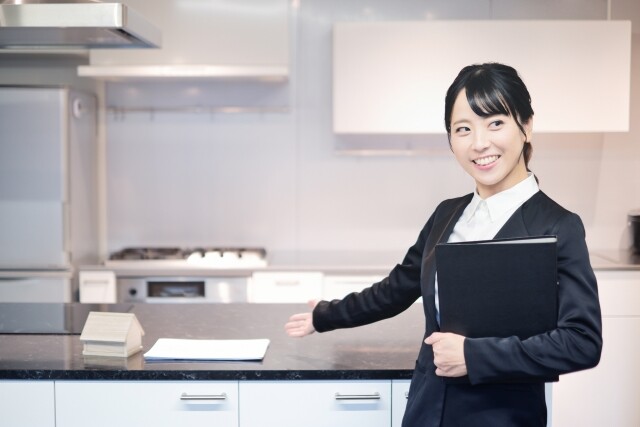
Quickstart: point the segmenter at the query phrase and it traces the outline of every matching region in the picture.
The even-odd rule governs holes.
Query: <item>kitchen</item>
[[[270,21],[288,30],[283,34],[268,27],[269,58],[257,58],[265,66],[284,65],[286,70],[269,68],[268,78],[146,77],[107,79],[78,76],[78,67],[88,65],[86,53],[71,51],[35,54],[1,53],[0,85],[69,85],[98,95],[98,160],[95,167],[97,217],[94,260],[83,261],[76,272],[105,272],[101,265],[111,254],[128,247],[231,248],[264,248],[268,267],[250,268],[244,278],[262,273],[305,273],[306,285],[296,301],[325,292],[318,271],[344,284],[343,276],[378,278],[398,262],[439,200],[468,192],[471,184],[455,165],[443,135],[385,134],[338,134],[333,131],[332,32],[334,23],[345,21],[470,20],[632,20],[629,129],[621,132],[570,132],[536,133],[532,165],[546,193],[583,217],[595,267],[627,265],[621,258],[631,243],[626,214],[640,207],[640,164],[638,94],[640,66],[638,59],[640,9],[634,0],[596,0],[551,2],[511,1],[408,2],[401,5],[364,0],[350,3],[327,1],[274,2],[286,13]],[[213,32],[204,42],[194,37],[183,42],[185,57],[237,55],[235,61],[257,61],[227,46],[234,38],[216,36],[214,26],[204,26]],[[637,332],[637,291],[632,285],[637,273],[632,270],[628,278],[611,277],[632,293],[612,296],[627,305],[611,316],[633,316]],[[191,16],[215,12],[196,0],[189,2]],[[406,182],[418,182],[419,195],[397,190]],[[79,299],[79,285],[75,274],[69,299]],[[170,42],[171,28],[162,23],[163,47]],[[108,61],[108,54],[92,52],[93,60]],[[129,2],[137,11],[145,11],[144,2]],[[175,270],[161,268],[162,276],[175,276]],[[302,288],[290,285],[292,278],[285,276],[285,288]],[[600,270],[604,276],[627,270]],[[174,22],[179,31],[185,31],[185,23]]]

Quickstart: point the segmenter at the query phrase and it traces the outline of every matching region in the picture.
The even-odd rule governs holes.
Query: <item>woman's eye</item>
[[[465,133],[470,132],[470,128],[463,126],[461,127],[456,128],[455,132],[458,133]]]
[[[491,122],[490,126],[493,128],[497,128],[504,124],[504,121],[502,120],[496,120],[492,122]]]

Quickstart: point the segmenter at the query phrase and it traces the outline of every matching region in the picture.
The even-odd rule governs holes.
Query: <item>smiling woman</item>
[[[445,104],[445,123],[452,151],[463,169],[475,180],[476,188],[472,194],[443,201],[431,216],[401,263],[392,269],[387,277],[360,292],[350,294],[340,300],[312,302],[313,312],[294,314],[284,326],[290,336],[301,337],[311,333],[363,325],[398,315],[422,296],[426,318],[424,338],[412,379],[402,426],[545,426],[547,418],[544,385],[545,381],[563,374],[593,367],[599,362],[602,346],[601,316],[596,280],[590,264],[582,221],[576,214],[569,212],[540,191],[536,177],[526,168],[530,157],[533,116],[530,94],[514,68],[501,64],[489,63],[464,67],[447,92]],[[557,326],[549,331],[523,339],[517,336],[465,337],[458,333],[441,333],[437,265],[434,255],[436,244],[523,237],[557,236],[556,256],[558,293],[557,301],[546,301],[553,307],[558,306]],[[465,287],[477,285],[475,272],[492,275],[479,259],[474,266],[474,275],[461,277]],[[496,313],[486,313],[487,318],[495,318]],[[478,296],[487,296],[479,289]],[[513,267],[520,274],[527,274]]]

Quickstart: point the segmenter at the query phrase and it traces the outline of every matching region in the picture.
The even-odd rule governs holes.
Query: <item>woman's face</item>
[[[484,199],[512,187],[527,177],[527,172],[522,153],[525,141],[530,141],[532,120],[524,124],[526,136],[522,133],[513,117],[501,114],[485,117],[478,116],[471,108],[466,98],[466,93],[463,89],[457,97],[452,110],[451,123],[451,148],[457,160],[463,168],[476,182],[478,194]]]

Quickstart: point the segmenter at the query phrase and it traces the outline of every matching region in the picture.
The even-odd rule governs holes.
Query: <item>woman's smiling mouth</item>
[[[480,158],[473,160],[473,164],[474,163],[481,166],[485,166],[490,164],[498,160],[501,157],[498,155],[491,155],[493,156],[488,156]]]

